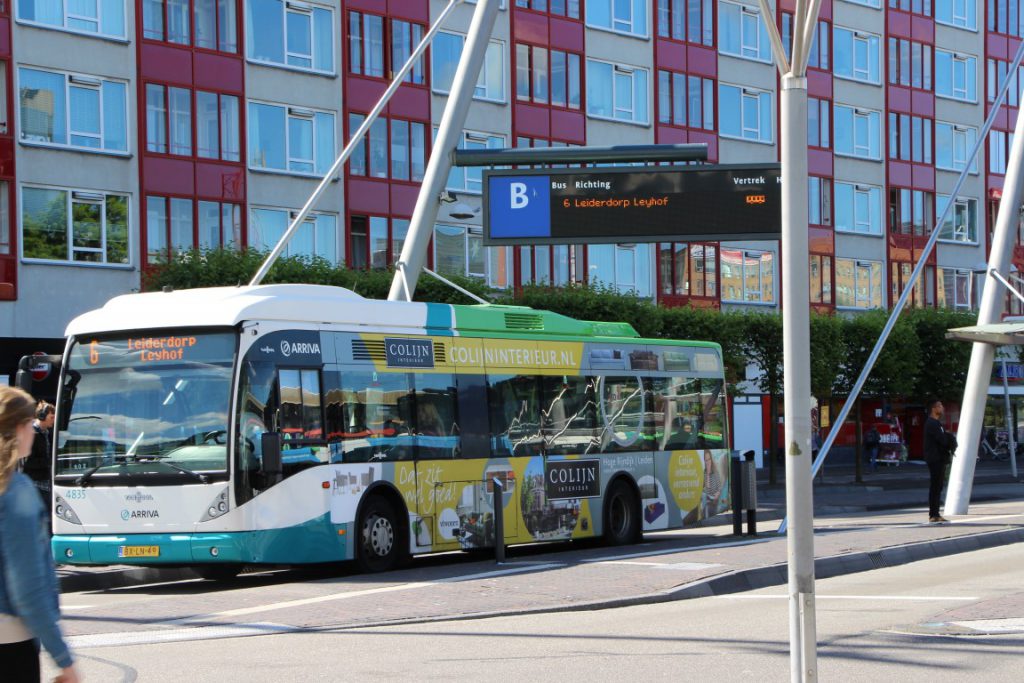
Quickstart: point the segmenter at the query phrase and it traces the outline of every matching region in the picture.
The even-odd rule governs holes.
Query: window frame
[[[748,86],[719,82],[718,87],[718,131],[721,138],[736,140],[758,144],[773,145],[774,141],[775,124],[774,115],[775,109],[772,91]],[[722,119],[724,107],[720,106],[724,99],[723,90],[727,88],[737,90],[740,98],[740,129],[737,134],[725,132]],[[757,114],[758,127],[756,130],[759,137],[749,138],[744,136],[746,131],[756,129],[748,129],[744,126],[745,112],[744,102],[752,98],[756,100],[758,109]],[[768,139],[761,137],[762,107],[761,98],[766,94],[768,98],[768,109],[770,120],[768,128]]]
[[[129,270],[134,269],[132,262],[132,210],[130,193],[112,192],[37,183],[19,183],[18,240],[18,258],[25,263]],[[25,255],[25,204],[24,193],[26,189],[33,189],[65,193],[66,222],[64,227],[65,233],[66,258],[62,259],[41,258]],[[74,247],[74,206],[77,193],[80,204],[95,204],[100,201],[101,211],[101,248]],[[107,223],[107,197],[119,197],[125,201],[125,260],[120,263],[107,261],[109,229]],[[80,261],[73,258],[76,251],[84,253],[99,253],[103,256],[103,261]]]
[[[19,132],[18,141],[21,145],[66,150],[111,156],[128,157],[132,156],[132,132],[129,117],[131,94],[129,81],[101,76],[31,66],[19,65],[17,69],[17,102],[16,127]],[[63,77],[64,124],[65,143],[41,140],[26,139],[23,117],[22,90],[22,73],[26,70]],[[72,130],[72,102],[71,93],[73,87],[97,92],[99,100],[97,115],[99,132],[100,148],[74,144],[70,141],[74,135],[93,137],[90,133],[81,131],[77,133]],[[118,85],[122,88],[123,97],[124,149],[109,148],[105,146],[106,136],[106,117],[104,97],[104,84]]]
[[[727,0],[718,0],[717,29],[717,45],[719,54],[755,62],[769,64],[773,63],[773,57],[769,38],[761,16],[761,8]],[[737,29],[739,37],[739,52],[727,52],[722,35],[727,23],[725,19],[727,15],[723,11],[723,6],[734,7],[739,19],[739,25]],[[742,20],[744,15],[756,17],[756,30],[755,45],[750,45],[745,27],[750,25]],[[755,55],[747,54],[747,50],[753,50]]]
[[[934,0],[934,19],[936,23],[977,33],[978,27],[977,8],[973,0]],[[941,16],[945,7],[949,8],[948,18]],[[957,14],[957,4],[962,5],[962,14]]]
[[[775,306],[777,301],[776,292],[776,282],[778,275],[778,260],[775,252],[771,250],[763,250],[721,247],[719,251],[721,255],[721,260],[719,268],[719,278],[722,303],[765,306]],[[726,293],[725,281],[726,253],[739,253],[739,264],[742,295],[741,299],[730,298]],[[748,298],[749,294],[755,290],[748,288],[748,275],[747,271],[749,259],[757,258],[757,278],[758,286],[756,290],[760,299],[752,300]],[[770,276],[770,299],[766,300],[764,296],[766,284],[764,280]],[[766,269],[766,256],[771,267]]]
[[[584,110],[587,117],[594,119],[647,127],[651,125],[651,74],[649,68],[587,57],[585,67],[584,77],[587,84],[585,99],[586,103]],[[609,103],[611,112],[611,116],[595,113],[592,109],[596,98],[591,96],[590,84],[592,80],[589,75],[591,64],[611,67],[612,77],[610,81],[610,89],[611,99]],[[621,109],[617,106],[617,91],[619,80],[614,77],[618,74],[625,74],[629,76],[630,82],[630,113],[635,117],[640,99],[637,95],[638,83],[637,72],[644,74],[644,91],[642,95],[646,117],[643,121],[635,118],[619,118],[614,115]]]
[[[874,85],[882,85],[882,70],[881,61],[882,39],[879,35],[858,29],[850,28],[834,24],[832,39],[832,71],[836,78]],[[849,60],[851,69],[849,74],[843,73],[838,69],[841,62],[838,56],[847,43],[846,39],[841,39],[840,33],[849,35],[849,47],[851,51]],[[858,42],[866,44],[866,53],[868,61],[866,68],[858,69],[857,58],[857,47]],[[859,76],[858,72],[866,72],[866,76]],[[874,78],[872,78],[872,66],[874,70]]]
[[[954,206],[950,211],[948,218],[939,229],[938,241],[947,244],[969,246],[977,246],[979,242],[979,207],[980,203],[977,198],[958,195],[953,202]],[[963,239],[958,239],[956,235],[958,231],[957,222],[958,210],[962,207],[967,216],[968,222]],[[943,206],[942,202],[950,200],[950,194],[936,194],[936,219],[940,216],[943,210],[938,207]],[[943,237],[948,222],[950,229],[951,237]],[[970,210],[973,203],[973,212]],[[970,224],[973,217],[973,225]]]
[[[977,141],[978,128],[960,124],[935,120],[935,169],[959,172],[967,165],[967,158]],[[947,166],[941,164],[939,151],[940,147],[940,129],[948,129],[950,137],[951,163]],[[957,161],[957,140],[958,134],[963,136],[964,159]],[[976,157],[972,160],[969,174],[977,175],[979,171]]]
[[[479,101],[503,104],[509,103],[508,75],[506,73],[506,66],[508,62],[506,55],[506,41],[492,38],[489,41],[479,76],[474,90],[473,99]],[[499,99],[478,94],[481,87],[481,78],[484,82],[484,89],[487,90],[488,63],[489,53],[497,47],[501,62],[501,95]],[[460,55],[465,46],[467,36],[457,31],[451,30],[439,30],[430,51],[430,88],[433,95],[450,95],[450,83],[445,90],[441,85],[441,80],[435,76],[435,60],[439,51],[433,46],[440,35],[456,36],[461,40]]]
[[[853,277],[853,304],[840,303],[840,291],[838,285],[838,274],[833,279],[834,300],[836,308],[842,310],[869,310],[883,307],[885,303],[884,295],[886,290],[885,273],[882,262],[869,259],[840,257],[836,256],[833,261],[837,274],[840,267],[840,262],[851,262]],[[858,305],[859,297],[859,283],[863,269],[867,269],[867,300],[865,305]],[[874,290],[876,266],[878,277],[878,291]],[[876,307],[871,301],[877,297],[879,302]]]
[[[615,12],[616,4],[615,0],[584,0],[583,17],[586,27],[640,39],[651,39],[651,21],[649,9],[652,5],[648,0],[629,0],[629,17],[628,24],[633,28],[637,22],[635,18],[637,8],[643,8],[644,15],[643,19],[644,29],[643,33],[639,33],[632,28],[628,30],[616,27],[616,22],[627,23],[626,19],[616,19]],[[587,6],[594,2],[606,3],[608,7],[609,26],[592,23],[592,16],[596,14]]]
[[[946,50],[936,47],[933,52],[935,62],[933,76],[936,97],[974,104],[978,103],[977,70],[978,60],[975,55],[953,51]],[[950,72],[942,75],[948,75],[950,88],[948,93],[940,91],[940,55],[948,55],[950,60]],[[964,97],[957,96],[956,79],[956,70],[958,64],[964,64]],[[969,85],[973,85],[973,93],[969,92]],[[969,67],[973,62],[973,69]]]
[[[58,31],[120,43],[127,43],[131,41],[131,37],[128,33],[128,15],[126,2],[121,0],[120,6],[121,10],[120,19],[122,32],[119,34],[103,33],[102,30],[104,13],[103,2],[96,1],[96,18],[97,30],[93,31],[69,26],[69,22],[75,19],[92,21],[93,17],[74,15],[70,10],[66,0],[61,1],[62,22],[60,25],[23,17],[21,8],[23,3],[18,0],[14,0],[13,4],[16,5],[15,21],[20,24],[42,29]]]
[[[172,201],[188,201],[190,210],[189,214],[191,230],[191,249],[227,248],[233,245],[240,249],[243,245],[243,233],[245,226],[243,219],[244,211],[244,202],[235,202],[199,197],[158,194],[144,194],[140,214],[145,217],[145,246],[142,250],[144,263],[150,265],[157,263],[156,254],[151,248],[154,226],[149,217],[150,201],[162,201],[164,205],[164,219],[163,231],[160,257],[169,258],[176,252],[176,248],[172,243],[173,228]],[[201,245],[202,235],[200,205],[203,203],[215,204],[219,207],[218,216],[218,227],[221,239],[217,245]],[[231,211],[230,219],[237,222],[237,235],[232,230],[231,239],[225,239],[228,233],[225,223],[225,207]]]
[[[284,150],[285,169],[281,169],[254,165],[255,155],[247,153],[246,166],[251,172],[318,178],[322,177],[337,155],[337,112],[255,99],[246,99],[246,123],[247,151],[258,137],[253,134],[251,128],[254,118],[249,111],[252,105],[268,106],[284,109],[284,125],[283,138],[285,143]],[[292,155],[290,124],[292,118],[308,119],[313,122],[312,148],[313,154],[312,161],[313,171],[291,170],[291,162],[306,163],[304,159]],[[316,114],[330,115],[333,122],[331,129],[333,136],[332,155],[322,170],[318,170],[319,159],[317,158],[318,136],[316,121]]]
[[[197,20],[196,0],[183,0],[187,4],[188,30],[188,43],[183,43],[169,38],[167,0],[141,0],[137,14],[141,28],[138,32],[139,40],[178,46],[211,53],[238,55],[240,46],[240,34],[245,28],[239,24],[239,5],[232,0],[223,1],[223,6],[231,8],[234,21],[233,30],[230,35],[234,49],[221,49],[222,42],[226,42],[228,34],[221,31],[222,26],[220,8],[223,0],[213,0],[215,35],[216,48],[199,45],[196,36]],[[160,10],[162,38],[155,38],[145,34],[150,30],[146,24],[146,8],[154,4],[160,4]]]
[[[246,45],[245,60],[251,64],[300,72],[328,77],[338,76],[338,57],[335,47],[335,37],[342,23],[337,20],[334,6],[308,0],[277,0],[281,6],[281,24],[282,34],[281,53],[284,61],[279,62],[255,56],[253,52],[256,44],[256,37],[250,30],[245,30],[245,41]],[[289,56],[304,56],[304,53],[289,52],[288,37],[288,16],[290,8],[301,10],[300,14],[308,14],[310,18],[310,67],[287,63]],[[316,30],[313,19],[315,9],[330,12],[329,24],[331,31],[330,43],[331,65],[330,69],[319,69],[315,67],[315,58],[317,53]],[[249,16],[252,5],[248,0],[244,5],[244,18],[246,29],[251,22]]]
[[[876,237],[881,237],[885,235],[883,223],[885,219],[884,215],[885,207],[882,187],[869,184],[834,180],[832,184],[833,188],[833,228],[836,233]],[[850,222],[853,227],[849,228],[841,227],[838,195],[839,195],[841,187],[850,187],[852,192],[850,205],[853,211]],[[856,229],[858,225],[865,224],[865,221],[859,220],[858,209],[858,193],[867,195],[868,211],[871,211],[872,191],[876,192],[877,210],[874,216],[869,215],[866,223],[869,227],[868,231]]]
[[[849,151],[840,148],[840,139],[837,135],[833,142],[833,150],[835,155],[845,157],[873,161],[882,161],[881,112],[876,110],[833,102],[833,123],[838,130],[844,127],[839,123],[839,110],[849,110],[851,118],[850,135],[851,147]],[[867,118],[868,134],[873,139],[869,139],[866,145],[857,138],[857,118]],[[872,117],[876,122],[873,129],[878,135],[872,135]],[[858,154],[859,150],[867,149],[867,154]],[[871,154],[873,144],[877,153]]]
[[[327,211],[311,211],[307,216],[302,227],[313,226],[313,254],[293,251],[293,247],[296,243],[293,238],[282,252],[282,256],[306,255],[311,256],[321,256],[317,251],[318,236],[320,232],[316,221],[320,219],[333,219],[334,223],[333,227],[334,257],[321,257],[336,265],[344,263],[344,256],[339,254],[339,248],[343,241],[339,235],[338,228],[340,217],[339,213]],[[255,211],[267,211],[285,215],[285,230],[297,216],[299,211],[295,209],[284,208],[277,206],[247,202],[243,206],[248,219],[244,227],[247,246],[258,249],[263,247],[263,242],[256,240],[254,230],[258,222],[255,217]],[[340,253],[344,254],[346,250],[342,249]],[[295,232],[297,236],[301,228]]]

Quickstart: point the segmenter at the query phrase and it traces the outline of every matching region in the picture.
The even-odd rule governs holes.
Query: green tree
[[[914,329],[919,342],[920,358],[915,384],[912,395],[923,402],[932,397],[948,400],[958,400],[962,396],[971,354],[971,344],[947,339],[946,332],[951,328],[968,326],[976,323],[976,316],[970,313],[938,309],[915,309],[907,314],[907,320]]]

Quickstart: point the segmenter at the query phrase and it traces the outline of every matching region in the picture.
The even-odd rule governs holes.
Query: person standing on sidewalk
[[[937,399],[928,401],[928,415],[924,427],[924,458],[929,469],[930,478],[929,495],[929,522],[935,524],[949,522],[939,514],[939,500],[944,483],[946,466],[951,450],[950,445],[955,442],[944,430],[942,420],[944,413],[944,407],[941,401]]]
[[[31,479],[38,490],[47,510],[51,508],[51,434],[55,419],[55,413],[53,405],[45,401],[39,401],[35,410],[35,419],[33,423],[33,429],[36,435],[33,441],[29,456],[24,460],[22,471]]]
[[[36,436],[33,425],[36,403],[25,391],[0,385],[0,672],[6,683],[40,683],[39,647],[41,643],[62,670],[54,683],[76,683],[80,680],[70,651],[60,631],[58,589],[48,534],[44,526],[45,515],[38,491],[26,475],[17,471],[18,463],[29,454]]]

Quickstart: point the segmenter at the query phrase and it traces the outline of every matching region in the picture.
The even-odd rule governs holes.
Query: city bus
[[[730,507],[727,410],[721,349],[713,343],[641,338],[629,324],[580,321],[550,312],[505,305],[458,305],[370,300],[343,288],[308,285],[260,285],[122,295],[70,322],[61,366],[54,443],[52,548],[58,562],[68,565],[190,566],[206,578],[229,578],[248,566],[356,561],[364,571],[387,571],[414,554],[495,547],[495,504],[501,504],[504,545],[600,537],[610,544],[636,543],[644,532],[693,525]]]

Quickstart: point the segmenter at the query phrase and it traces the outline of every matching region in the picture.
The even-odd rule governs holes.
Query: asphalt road
[[[243,632],[210,629],[198,640],[155,642],[151,635],[134,646],[124,634],[118,644],[81,638],[77,643],[82,670],[90,681],[229,681],[486,680],[586,680],[591,681],[665,679],[706,681],[787,680],[789,675],[787,602],[784,589],[773,588],[734,595],[616,609],[463,620],[384,627],[335,629],[282,629],[270,622],[247,621]],[[820,680],[928,681],[1018,681],[1024,633],[1024,596],[1020,568],[1024,562],[1024,543],[829,579],[817,582]]]

